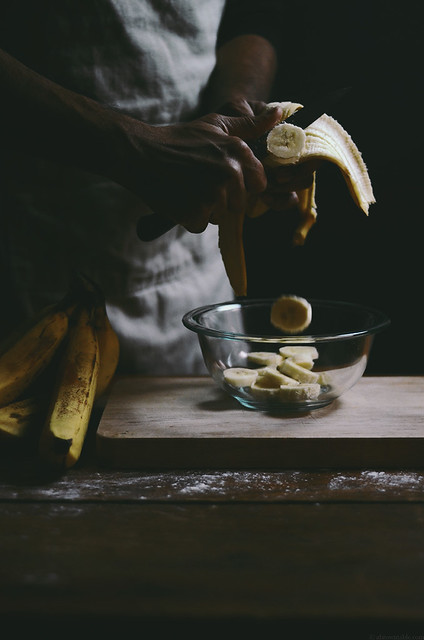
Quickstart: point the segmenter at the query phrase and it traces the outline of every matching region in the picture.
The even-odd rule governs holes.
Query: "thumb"
[[[277,124],[281,121],[282,114],[282,110],[280,106],[274,106],[270,108],[266,108],[258,115],[249,115],[237,117],[229,117],[225,118],[224,126],[228,135],[236,136],[246,141],[257,139],[272,129]]]

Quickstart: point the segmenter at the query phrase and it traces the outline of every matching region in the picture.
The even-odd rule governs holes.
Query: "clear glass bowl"
[[[242,301],[231,301],[196,308],[185,314],[182,320],[186,328],[197,333],[205,364],[211,376],[220,387],[245,407],[257,410],[275,412],[301,412],[320,408],[329,404],[353,386],[364,373],[375,334],[390,325],[387,315],[377,310],[348,302],[317,300],[309,300],[312,308],[312,322],[302,334],[290,335],[278,331],[270,322],[270,312],[274,299],[247,299]],[[318,354],[313,363],[312,372],[317,374],[315,383],[320,387],[314,387],[313,397],[287,398],[287,390],[281,393],[277,390],[262,391],[249,386],[236,386],[224,380],[224,370],[236,367],[259,369],[258,374],[262,373],[263,364],[255,364],[249,355],[253,352],[276,354],[281,363],[280,349],[289,346],[305,346],[314,347]]]

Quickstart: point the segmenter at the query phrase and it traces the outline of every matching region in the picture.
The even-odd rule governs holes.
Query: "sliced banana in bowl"
[[[254,383],[259,373],[256,370],[243,367],[231,367],[224,370],[223,375],[225,382],[236,388],[251,387]]]
[[[347,302],[319,300],[307,300],[294,296],[283,296],[295,302],[296,310],[290,320],[284,319],[284,331],[274,326],[270,318],[276,307],[279,314],[278,323],[281,327],[285,301],[270,299],[245,299],[207,305],[188,312],[183,318],[185,327],[196,333],[207,370],[218,386],[245,408],[281,414],[314,410],[326,407],[354,385],[364,373],[375,334],[387,327],[390,322],[383,312],[364,306]],[[298,333],[290,332],[296,326]],[[307,323],[306,329],[299,330]]]

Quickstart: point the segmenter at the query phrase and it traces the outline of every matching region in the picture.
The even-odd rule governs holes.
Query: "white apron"
[[[47,162],[10,154],[4,160],[1,172],[4,179],[0,187],[3,208],[1,234],[3,271],[26,313],[60,297],[66,289],[73,269],[81,271],[95,280],[106,293],[109,316],[121,342],[121,371],[156,375],[205,373],[196,336],[183,327],[181,319],[185,312],[199,305],[230,299],[232,295],[217,246],[217,228],[211,224],[203,234],[190,234],[178,226],[153,243],[141,243],[136,234],[137,220],[148,210],[133,193],[106,179]],[[50,3],[50,10],[39,17],[45,31],[34,50],[42,72],[68,87],[152,124],[169,123],[194,117],[202,91],[215,64],[216,36],[225,0],[83,0],[62,0]],[[38,23],[30,28],[36,44]],[[43,56],[38,47],[43,46],[47,54]],[[31,68],[31,58],[22,60]]]

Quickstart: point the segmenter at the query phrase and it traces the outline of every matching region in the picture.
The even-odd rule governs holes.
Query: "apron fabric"
[[[6,290],[13,292],[17,300],[8,305],[9,312],[18,307],[27,315],[53,300],[59,299],[66,291],[73,271],[81,271],[97,282],[106,295],[109,316],[121,342],[120,371],[156,375],[180,375],[205,373],[197,336],[183,327],[181,318],[186,311],[201,305],[231,299],[232,295],[218,249],[217,228],[212,224],[201,234],[191,234],[178,226],[152,243],[143,243],[137,238],[136,225],[139,217],[150,211],[133,193],[107,179],[38,159],[11,153],[2,156],[0,195],[1,199],[1,266]],[[36,15],[31,0],[20,2],[16,0],[8,34],[17,31],[13,54],[24,63],[65,86],[151,124],[166,124],[195,118],[201,94],[215,64],[216,38],[225,0],[67,0],[38,2]],[[7,10],[0,9],[0,18],[5,26]],[[20,20],[32,22],[18,30]]]

